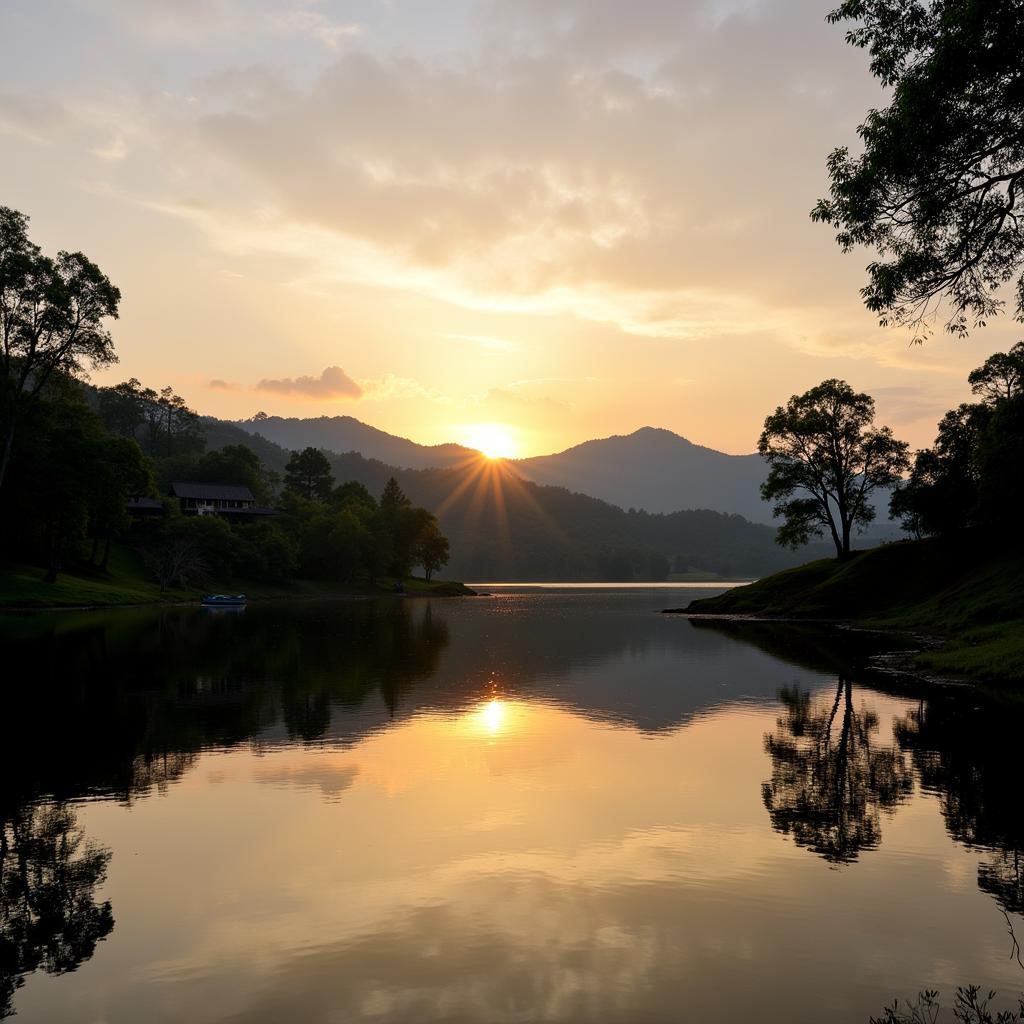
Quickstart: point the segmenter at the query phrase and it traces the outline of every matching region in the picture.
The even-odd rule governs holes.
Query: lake
[[[1024,940],[1024,812],[1018,786],[1024,705],[964,688],[925,687],[872,672],[867,660],[879,639],[828,628],[758,623],[705,625],[656,612],[713,591],[682,588],[510,589],[473,599],[254,604],[241,612],[182,607],[2,617],[5,675],[0,693],[0,1011],[22,1022],[486,1022],[858,1021],[922,990],[976,982],[1008,999],[1024,989],[1014,936]]]

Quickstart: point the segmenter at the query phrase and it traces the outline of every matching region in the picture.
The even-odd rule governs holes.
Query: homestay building
[[[188,515],[217,515],[227,519],[243,520],[276,515],[276,509],[258,505],[250,489],[244,485],[192,482],[173,482],[170,487],[170,496],[178,500],[182,513]]]

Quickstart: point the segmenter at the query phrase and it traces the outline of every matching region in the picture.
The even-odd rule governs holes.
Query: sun
[[[512,430],[507,426],[496,423],[479,423],[466,426],[464,433],[464,443],[469,447],[475,449],[491,460],[516,458],[518,446]]]

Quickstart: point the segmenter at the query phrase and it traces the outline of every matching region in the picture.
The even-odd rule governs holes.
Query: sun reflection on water
[[[493,698],[484,704],[477,713],[481,724],[484,730],[491,735],[495,735],[501,732],[506,723],[507,711],[506,705],[500,698]]]

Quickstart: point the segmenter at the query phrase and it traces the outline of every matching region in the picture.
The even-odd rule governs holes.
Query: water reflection
[[[19,807],[0,818],[0,1019],[14,1014],[13,997],[27,973],[40,970],[53,975],[71,972],[91,957],[98,942],[110,934],[115,924],[110,902],[97,900],[96,889],[105,879],[111,853],[88,841],[77,823],[74,811],[64,803],[44,803]]]
[[[1022,879],[1022,852],[1024,848],[1024,814],[1020,793],[1020,701],[986,698],[982,700],[938,692],[922,702],[895,725],[899,744],[911,753],[923,787],[939,797],[943,818],[950,835],[960,843],[990,851],[978,866],[978,886],[1010,914],[1024,914],[1024,883]]]
[[[871,676],[863,637],[777,625],[719,630],[660,615],[642,596],[543,596],[451,604],[387,601],[248,609],[245,615],[204,617],[184,609],[15,621],[4,641],[15,684],[0,689],[0,808],[71,856],[65,886],[78,910],[44,915],[61,937],[44,948],[77,950],[80,964],[109,936],[87,967],[56,984],[43,972],[66,960],[11,955],[4,960],[7,1000],[25,972],[38,971],[14,996],[24,1020],[176,1021],[483,1020],[741,1020],[758,1004],[767,1021],[803,1019],[809,998],[823,1018],[862,1021],[895,994],[936,979],[939,970],[1005,987],[1002,922],[986,892],[1019,914],[1021,833],[1012,786],[1021,712]],[[44,823],[58,809],[66,813],[64,833]]]
[[[881,839],[880,811],[891,812],[913,791],[913,777],[899,748],[878,744],[879,715],[864,707],[854,709],[853,686],[848,678],[839,677],[833,699],[814,699],[809,692],[784,688],[779,695],[786,713],[778,719],[776,733],[765,736],[765,748],[772,762],[772,779],[763,785],[763,798],[773,827],[834,864],[855,862],[861,851],[876,848]]]

